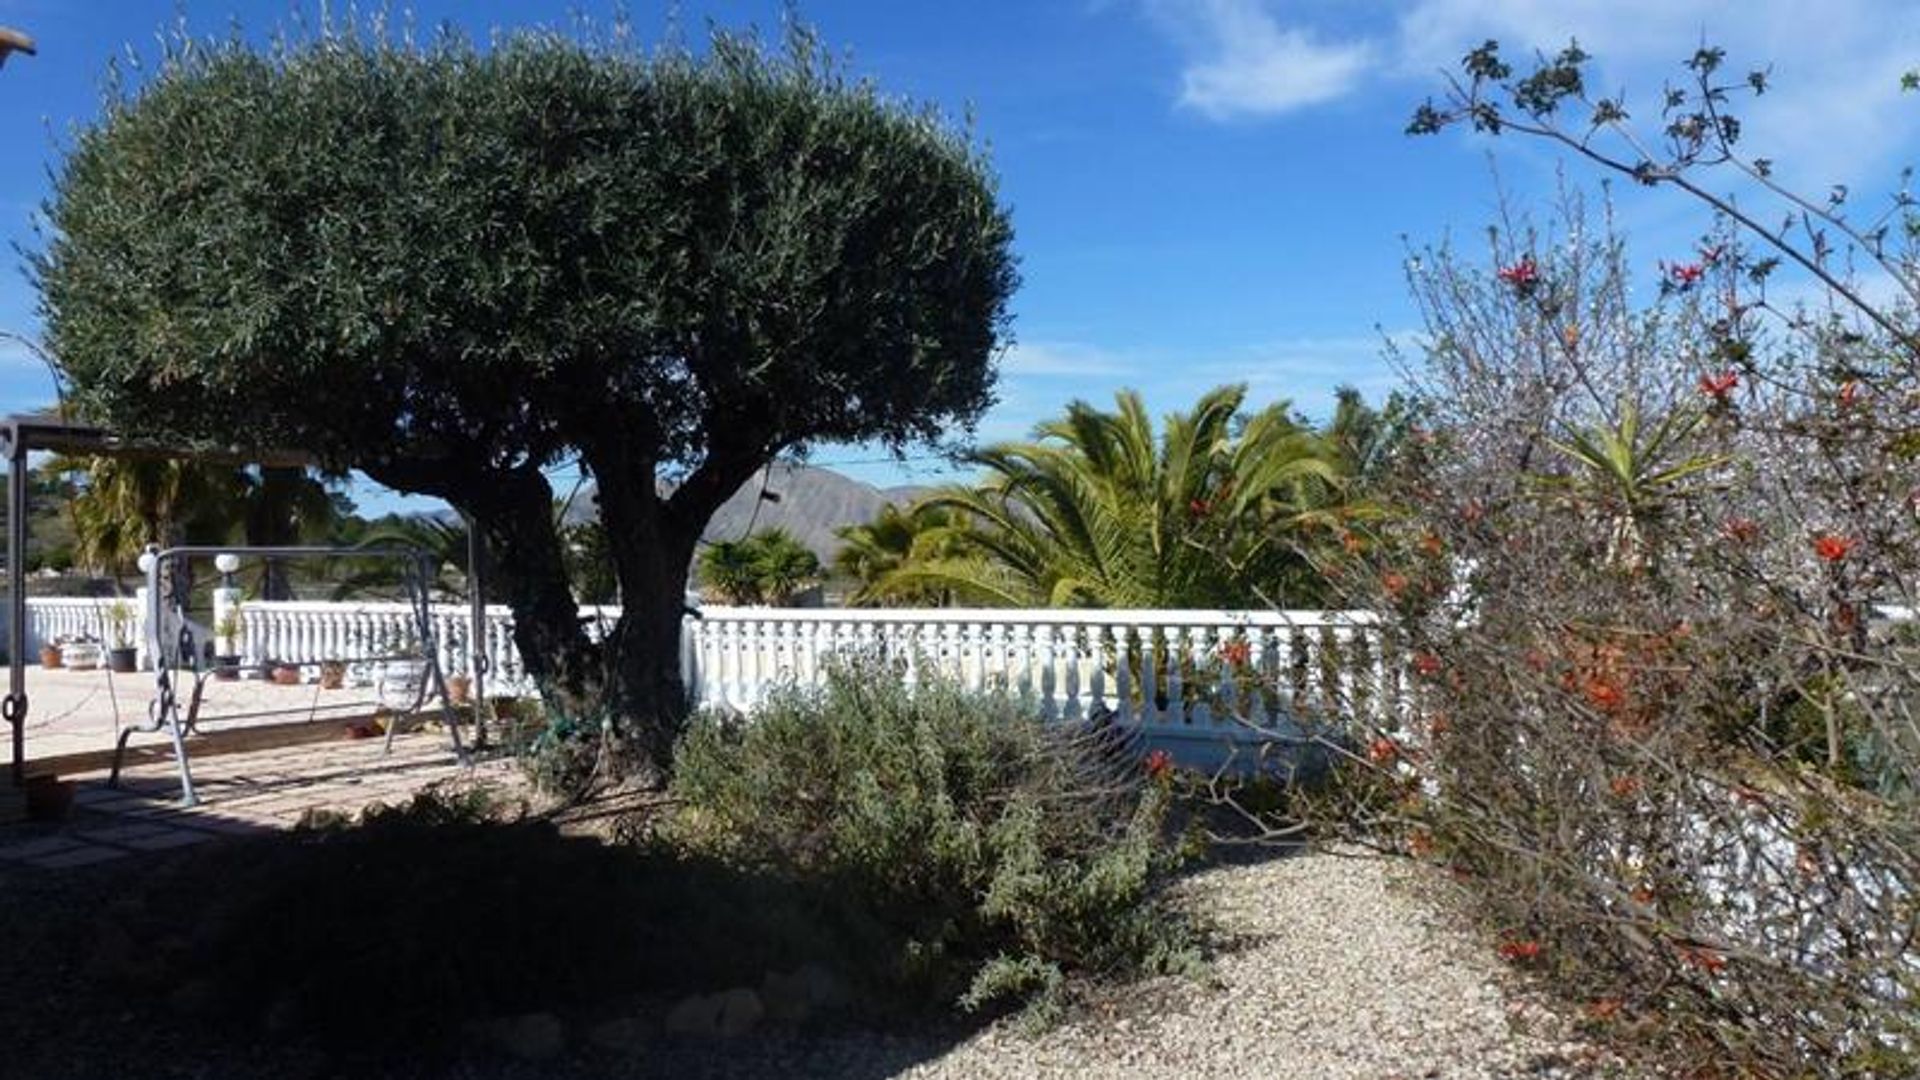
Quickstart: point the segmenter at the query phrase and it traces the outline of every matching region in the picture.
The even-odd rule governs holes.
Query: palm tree
[[[700,581],[714,591],[723,602],[732,605],[748,605],[762,603],[763,598],[757,554],[749,540],[714,542],[703,549],[699,559]]]
[[[729,604],[791,605],[799,593],[815,582],[821,569],[818,556],[787,531],[776,527],[764,529],[741,541],[721,541],[706,546],[700,558],[701,580]]]
[[[844,543],[834,557],[836,572],[860,583],[847,602],[852,606],[863,607],[893,604],[944,606],[952,594],[944,588],[887,587],[888,577],[911,561],[928,562],[961,554],[952,528],[960,522],[958,514],[941,507],[904,508],[896,504],[885,504],[871,522],[840,527],[835,533]]]
[[[171,546],[190,541],[219,542],[227,538],[242,486],[235,469],[185,460],[115,457],[55,458],[45,466],[49,471],[75,476],[80,483],[67,509],[75,530],[75,559],[82,567],[116,577],[130,573],[147,543]]]
[[[919,504],[960,514],[954,525],[927,530],[940,554],[910,559],[875,585],[880,592],[941,587],[976,602],[1012,606],[1140,607],[1237,607],[1264,602],[1308,603],[1321,587],[1304,552],[1350,515],[1338,454],[1280,403],[1245,417],[1243,386],[1225,386],[1206,394],[1190,412],[1171,414],[1158,435],[1137,393],[1122,390],[1111,413],[1075,401],[1064,417],[1041,425],[1034,441],[993,445],[971,456],[990,476],[978,487],[945,489]]]

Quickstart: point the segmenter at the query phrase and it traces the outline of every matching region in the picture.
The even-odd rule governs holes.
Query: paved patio
[[[62,822],[29,822],[0,826],[0,872],[27,867],[51,869],[89,865],[136,854],[188,846],[226,835],[244,835],[289,828],[316,810],[352,813],[374,803],[403,803],[428,786],[516,785],[520,777],[511,758],[484,759],[465,767],[456,759],[445,731],[436,724],[395,735],[391,754],[383,752],[383,740],[360,722],[371,712],[372,688],[329,690],[245,680],[208,683],[202,720],[254,711],[289,710],[274,716],[230,719],[207,725],[218,730],[301,721],[315,725],[320,741],[191,759],[199,806],[180,808],[178,777],[171,757],[128,765],[117,788],[107,788],[104,768],[64,776],[76,785],[71,814]],[[68,754],[111,749],[119,725],[143,721],[155,686],[150,672],[133,675],[33,669],[29,674],[28,763]],[[165,746],[165,734],[136,734],[133,745]]]
[[[26,736],[28,761],[112,748],[119,727],[144,724],[156,692],[155,673],[114,674],[104,669],[86,671],[34,667],[26,671],[26,686],[30,704]],[[199,718],[211,728],[226,729],[302,720],[328,721],[371,713],[375,694],[371,686],[323,690],[315,682],[287,687],[262,679],[208,680],[205,685]],[[164,745],[168,740],[164,733],[136,733],[129,745]],[[191,675],[175,688],[184,709],[192,689]],[[271,712],[275,715],[228,719],[242,714]]]

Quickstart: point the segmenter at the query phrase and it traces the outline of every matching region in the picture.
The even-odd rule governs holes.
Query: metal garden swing
[[[147,552],[139,563],[146,576],[148,645],[154,658],[156,687],[145,724],[122,728],[117,737],[108,784],[116,785],[129,738],[136,733],[168,732],[180,781],[182,806],[198,803],[190,766],[189,737],[198,733],[201,723],[264,719],[305,714],[311,724],[321,706],[267,708],[203,718],[201,711],[207,681],[221,670],[209,656],[211,643],[186,616],[191,581],[186,573],[167,573],[196,557],[213,557],[223,576],[230,578],[242,558],[289,559],[357,558],[400,562],[411,615],[411,631],[421,654],[369,655],[357,659],[377,665],[414,660],[424,662],[424,672],[411,689],[411,700],[401,709],[383,694],[370,701],[329,703],[329,711],[363,706],[396,714],[385,724],[383,752],[389,752],[402,716],[417,716],[436,698],[454,752],[463,765],[470,759],[446,685],[429,594],[434,559],[416,547],[383,543],[352,547],[288,546],[183,546]],[[281,661],[296,667],[318,666],[323,660]],[[485,658],[475,654],[475,676],[480,676]]]

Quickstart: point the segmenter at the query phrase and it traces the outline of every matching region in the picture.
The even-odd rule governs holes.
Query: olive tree
[[[257,50],[242,43],[175,42],[139,85],[111,90],[100,117],[74,135],[45,210],[49,236],[32,258],[49,342],[76,408],[127,433],[242,447],[300,447],[401,491],[441,497],[477,523],[515,613],[515,642],[550,707],[571,725],[590,721],[639,762],[666,765],[687,707],[677,654],[684,592],[696,542],[714,510],[773,457],[822,441],[876,440],[897,447],[968,430],[988,405],[1016,278],[1009,219],[984,158],[963,130],[841,75],[804,30],[791,33],[784,51],[719,31],[701,52],[539,32],[506,34],[484,48],[451,36],[418,45],[363,27]],[[602,641],[589,640],[572,596],[546,472],[574,459],[596,480],[608,555],[626,607]]]

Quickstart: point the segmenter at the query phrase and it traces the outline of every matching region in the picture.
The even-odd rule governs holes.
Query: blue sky
[[[1748,112],[1748,145],[1818,192],[1839,181],[1865,191],[1920,155],[1920,96],[1898,93],[1899,73],[1920,65],[1920,21],[1906,2],[1831,0],[1817,9],[1789,0],[1729,4],[1668,0],[971,0],[811,0],[800,14],[888,92],[973,113],[1015,217],[1024,284],[1015,301],[1017,342],[1004,361],[1000,404],[984,422],[983,438],[1017,437],[1076,396],[1106,402],[1120,385],[1141,388],[1156,412],[1181,406],[1218,382],[1248,381],[1259,399],[1289,398],[1310,414],[1323,414],[1337,383],[1353,383],[1377,397],[1395,384],[1380,343],[1415,327],[1401,271],[1406,245],[1454,236],[1472,245],[1496,209],[1494,174],[1524,204],[1542,204],[1561,159],[1542,146],[1454,135],[1414,140],[1401,134],[1412,107],[1439,85],[1439,70],[1487,36],[1517,47],[1556,48],[1572,35],[1599,58],[1602,81],[1652,109],[1659,86],[1704,36],[1728,47],[1737,66],[1772,63],[1776,88]],[[176,0],[0,0],[0,21],[38,37],[41,55],[9,61],[0,78],[0,237],[32,246],[31,218],[58,157],[58,133],[96,114],[95,86],[108,58],[130,47],[144,52],[174,16]],[[1650,274],[1706,224],[1690,204],[1623,192],[1621,215]],[[573,8],[605,14],[592,0],[486,3],[421,0],[411,6],[424,26],[449,19],[482,36],[491,27],[564,22]],[[232,21],[263,35],[295,10],[286,0],[187,0],[187,19],[198,32],[222,32]],[[52,384],[24,350],[0,341],[0,410],[46,404]],[[779,25],[778,2],[681,2],[681,24]],[[35,335],[34,297],[9,250],[0,284],[0,330]],[[944,475],[942,465],[853,464],[844,470],[879,483],[926,482]],[[650,39],[667,30],[666,4],[628,3],[635,29]],[[872,450],[823,446],[818,463],[867,462]],[[363,484],[353,494],[370,509],[398,505]]]

